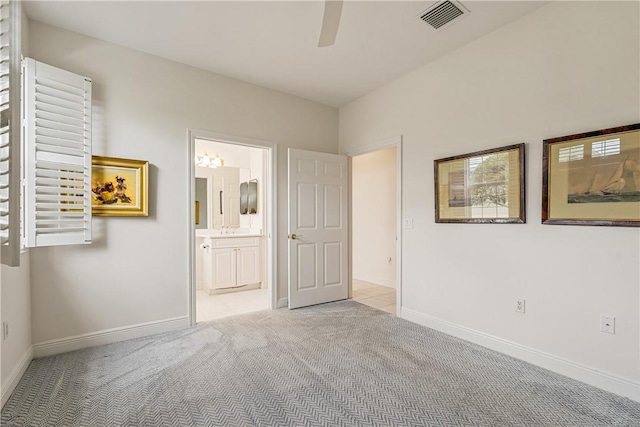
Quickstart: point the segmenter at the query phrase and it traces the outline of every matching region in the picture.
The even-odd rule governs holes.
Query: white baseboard
[[[288,308],[288,298],[280,298],[282,299],[278,299],[276,307],[276,309],[284,308]]]
[[[541,367],[557,373],[602,389],[631,399],[640,402],[640,383],[610,374],[531,348],[497,337],[414,311],[403,307],[400,313],[401,318],[480,345]]]
[[[132,325],[116,328],[54,340],[34,344],[33,349],[34,358],[44,357],[95,346],[107,344],[174,330],[185,328],[189,326],[189,319],[187,315],[179,317]]]
[[[1,403],[0,407],[3,407],[6,402],[7,401],[27,369],[33,357],[34,351],[33,346],[30,346],[21,358],[9,375],[6,381],[2,383],[1,390]]]
[[[377,277],[373,277],[369,278],[365,277],[353,277],[354,280],[357,280],[366,282],[378,285],[392,288],[396,288],[396,278],[388,279]]]

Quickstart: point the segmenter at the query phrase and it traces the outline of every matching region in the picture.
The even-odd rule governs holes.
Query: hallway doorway
[[[398,150],[395,144],[351,157],[351,209],[352,265],[351,271],[352,285],[352,298],[356,301],[390,313],[395,315],[398,304],[398,256],[400,252],[398,246],[399,202],[398,187]]]

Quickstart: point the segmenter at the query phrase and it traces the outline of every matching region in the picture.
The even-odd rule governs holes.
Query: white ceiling
[[[32,19],[255,84],[295,95],[335,107],[339,107],[405,74],[530,12],[546,3],[541,1],[498,1],[492,2],[461,0],[471,14],[446,28],[436,31],[419,19],[418,15],[436,2],[432,1],[346,1],[344,5],[335,46],[321,48],[317,47],[325,3],[316,1],[30,1],[24,2],[26,14]]]

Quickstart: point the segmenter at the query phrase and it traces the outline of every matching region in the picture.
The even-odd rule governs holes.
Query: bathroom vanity
[[[260,284],[262,280],[261,275],[261,236],[248,234],[222,234],[216,235],[204,236],[204,243],[200,246],[202,254],[202,269],[203,277],[202,286],[204,291],[210,294],[220,291]]]

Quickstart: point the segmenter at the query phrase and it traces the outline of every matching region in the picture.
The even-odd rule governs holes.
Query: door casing
[[[266,241],[264,246],[266,251],[265,276],[269,294],[269,309],[277,308],[277,266],[276,260],[277,236],[277,222],[275,216],[275,211],[277,204],[277,144],[272,142],[213,132],[204,130],[188,129],[188,154],[187,158],[189,174],[188,185],[188,212],[189,218],[195,218],[195,140],[200,139],[254,148],[265,149],[267,154],[266,171],[265,175],[266,179],[266,228],[263,232],[263,237]],[[188,264],[188,317],[190,326],[196,325],[196,288],[195,265],[195,225],[193,221],[189,221],[189,229],[187,242]]]

